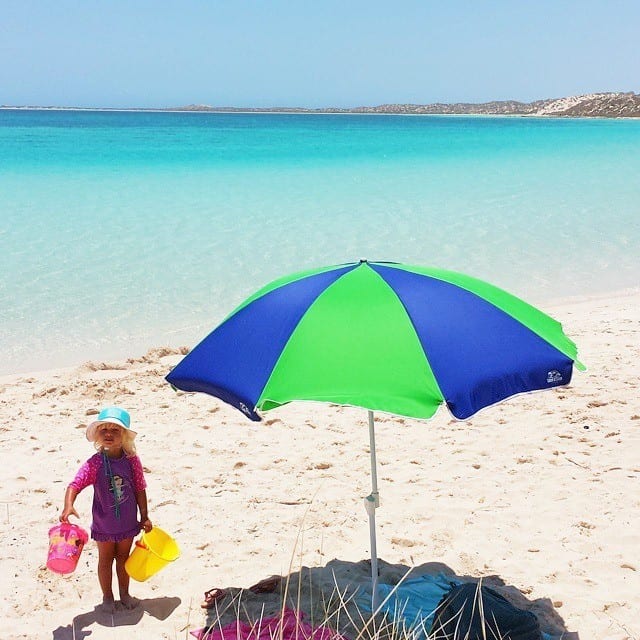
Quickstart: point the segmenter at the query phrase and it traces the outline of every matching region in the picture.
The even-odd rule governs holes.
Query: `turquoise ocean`
[[[640,121],[501,117],[182,113],[152,112],[0,110],[0,373],[17,373],[79,364],[87,360],[135,357],[156,346],[193,346],[249,294],[276,277],[307,268],[365,259],[398,261],[457,270],[488,280],[539,306],[568,297],[601,294],[638,286],[640,279]]]

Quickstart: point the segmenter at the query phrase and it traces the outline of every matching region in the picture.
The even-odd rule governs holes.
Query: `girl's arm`
[[[76,498],[79,492],[75,487],[70,485],[68,486],[65,494],[64,505],[63,509],[58,519],[62,522],[69,522],[69,516],[73,515],[79,518],[79,515],[73,506]]]
[[[147,501],[146,490],[143,489],[136,492],[136,500],[140,514],[140,522],[143,529],[147,532],[151,530],[153,525],[152,524],[148,517],[147,506]]]
[[[66,490],[63,509],[59,517],[60,522],[68,522],[69,515],[74,515],[79,518],[79,515],[73,505],[78,494],[85,488],[95,482],[100,464],[100,456],[96,454],[82,465],[78,471],[75,477]]]
[[[131,456],[130,461],[133,472],[134,487],[136,499],[140,514],[140,524],[146,533],[152,529],[152,523],[148,518],[148,514],[146,490],[146,482],[141,462],[138,456]]]

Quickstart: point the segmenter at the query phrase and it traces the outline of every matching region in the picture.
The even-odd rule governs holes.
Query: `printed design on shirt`
[[[123,488],[124,488],[126,481],[125,479],[118,475],[113,475],[113,483],[109,490],[113,496],[115,504],[121,504],[127,500],[127,496]]]

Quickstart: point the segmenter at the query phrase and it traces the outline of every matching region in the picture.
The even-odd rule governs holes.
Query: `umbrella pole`
[[[378,605],[377,589],[378,583],[378,564],[376,538],[375,509],[380,506],[377,478],[377,469],[374,424],[374,411],[368,410],[370,445],[371,469],[372,491],[370,495],[365,498],[365,508],[369,517],[371,557],[372,593],[372,611],[375,612]]]

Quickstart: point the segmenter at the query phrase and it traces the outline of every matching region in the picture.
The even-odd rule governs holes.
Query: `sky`
[[[512,99],[523,101],[609,91],[640,91],[640,0],[366,0],[0,0],[0,105],[104,107],[169,107],[197,104],[246,107],[351,107],[392,103],[477,102]]]

